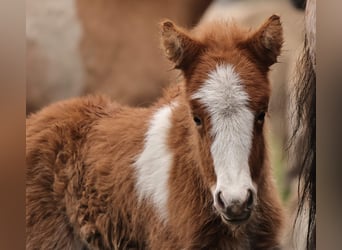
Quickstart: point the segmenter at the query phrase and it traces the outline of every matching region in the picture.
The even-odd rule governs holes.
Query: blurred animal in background
[[[296,8],[304,10],[306,5],[306,0],[291,0],[292,4],[293,3]]]
[[[288,248],[295,249],[316,249],[316,0],[308,0],[305,6],[305,37],[302,51],[295,70],[291,92],[291,101],[289,104],[291,127],[291,132],[289,154],[289,164],[291,168],[289,175],[294,191],[293,193],[292,210],[295,227],[290,224]]]
[[[270,96],[269,67],[277,61],[284,40],[279,16],[273,15],[254,31],[241,28],[232,22],[206,22],[190,30],[176,26],[172,21],[165,21],[161,24],[162,44],[167,57],[184,76],[184,81],[169,88],[158,102],[148,108],[133,108],[113,103],[104,98],[92,96],[56,103],[27,118],[27,147],[26,151],[27,169],[26,204],[27,249],[195,249],[278,249],[283,221],[283,213],[273,180],[269,164],[264,129]]]
[[[156,0],[140,1],[98,0],[94,1],[84,0],[26,0],[27,72],[27,114],[35,111],[48,104],[59,100],[91,93],[104,93],[121,103],[125,104],[146,106],[156,100],[161,94],[161,89],[171,82],[176,80],[176,75],[174,71],[169,71],[170,67],[159,51],[155,49],[159,44],[157,35],[158,28],[156,24],[163,17],[171,18],[185,26],[191,26],[196,23],[211,0],[184,0],[162,1]]]

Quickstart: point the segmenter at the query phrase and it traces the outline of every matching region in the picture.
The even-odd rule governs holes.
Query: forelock
[[[241,79],[238,74],[234,71],[234,67],[230,65],[219,64],[213,71],[209,73],[208,78],[199,89],[192,96],[193,99],[197,99],[201,100],[206,107],[207,111],[212,115],[219,117],[228,117],[239,111],[242,107],[246,107],[248,104],[249,98],[246,92],[243,88],[243,84]]]

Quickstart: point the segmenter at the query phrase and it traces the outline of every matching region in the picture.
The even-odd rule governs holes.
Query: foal
[[[282,222],[282,211],[272,177],[265,150],[264,123],[270,96],[270,88],[267,75],[271,65],[275,63],[282,44],[282,30],[279,17],[272,15],[256,32],[246,31],[230,23],[212,23],[187,31],[178,27],[170,21],[161,23],[162,43],[167,56],[184,75],[184,82],[170,88],[158,102],[149,108],[132,108],[118,105],[100,97],[87,97],[53,104],[27,119],[27,178],[26,203],[27,249],[125,249],[129,248],[148,249],[277,249]]]

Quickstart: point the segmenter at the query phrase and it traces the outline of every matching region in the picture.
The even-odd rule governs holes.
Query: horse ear
[[[161,40],[162,46],[166,54],[167,58],[175,64],[175,68],[185,70],[191,62],[199,53],[201,49],[201,44],[193,39],[184,31],[180,28],[176,26],[171,20],[166,20],[161,23]]]
[[[248,38],[245,44],[249,50],[253,55],[255,57],[268,68],[268,67],[277,62],[277,58],[280,54],[283,41],[283,31],[279,16],[273,15],[267,19],[264,23],[252,36]]]

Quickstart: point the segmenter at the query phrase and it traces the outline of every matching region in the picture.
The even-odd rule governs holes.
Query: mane
[[[200,25],[195,28],[191,31],[192,35],[199,40],[203,41],[208,46],[212,49],[212,48],[216,48],[219,50],[232,48],[237,45],[237,41],[245,40],[248,36],[250,31],[251,30],[244,27],[241,27],[241,25],[237,25],[235,20],[232,18],[230,19],[224,19],[214,20],[210,22],[204,22]]]
[[[308,208],[308,220],[306,240],[306,249],[315,249],[316,233],[316,82],[315,59],[313,52],[315,49],[315,43],[312,41],[313,31],[309,29],[307,24],[307,30],[305,37],[303,52],[297,63],[296,78],[294,82],[293,97],[295,104],[295,115],[291,139],[290,140],[290,147],[292,147],[292,152],[296,152],[296,156],[292,168],[297,170],[299,174],[298,194],[299,200],[295,224],[298,222],[299,217],[303,215],[307,206]],[[307,23],[315,21],[308,16],[312,14],[312,9],[307,14]],[[311,1],[307,5],[308,8],[315,8],[315,1]]]
[[[294,164],[293,168],[299,168],[299,179],[298,192],[300,199],[297,214],[297,218],[303,211],[306,202],[308,202],[309,210],[309,219],[307,239],[307,249],[313,249],[310,246],[315,239],[315,229],[316,225],[315,221],[316,207],[316,107],[316,85],[315,87],[316,77],[309,57],[308,48],[304,48],[304,52],[298,66],[306,69],[305,73],[300,75],[299,82],[303,83],[295,86],[297,103],[296,112],[296,122],[293,133],[292,141],[299,136],[301,136],[306,139],[300,147],[295,146],[299,156]],[[303,132],[300,135],[301,127]],[[302,73],[301,69],[296,69]]]

